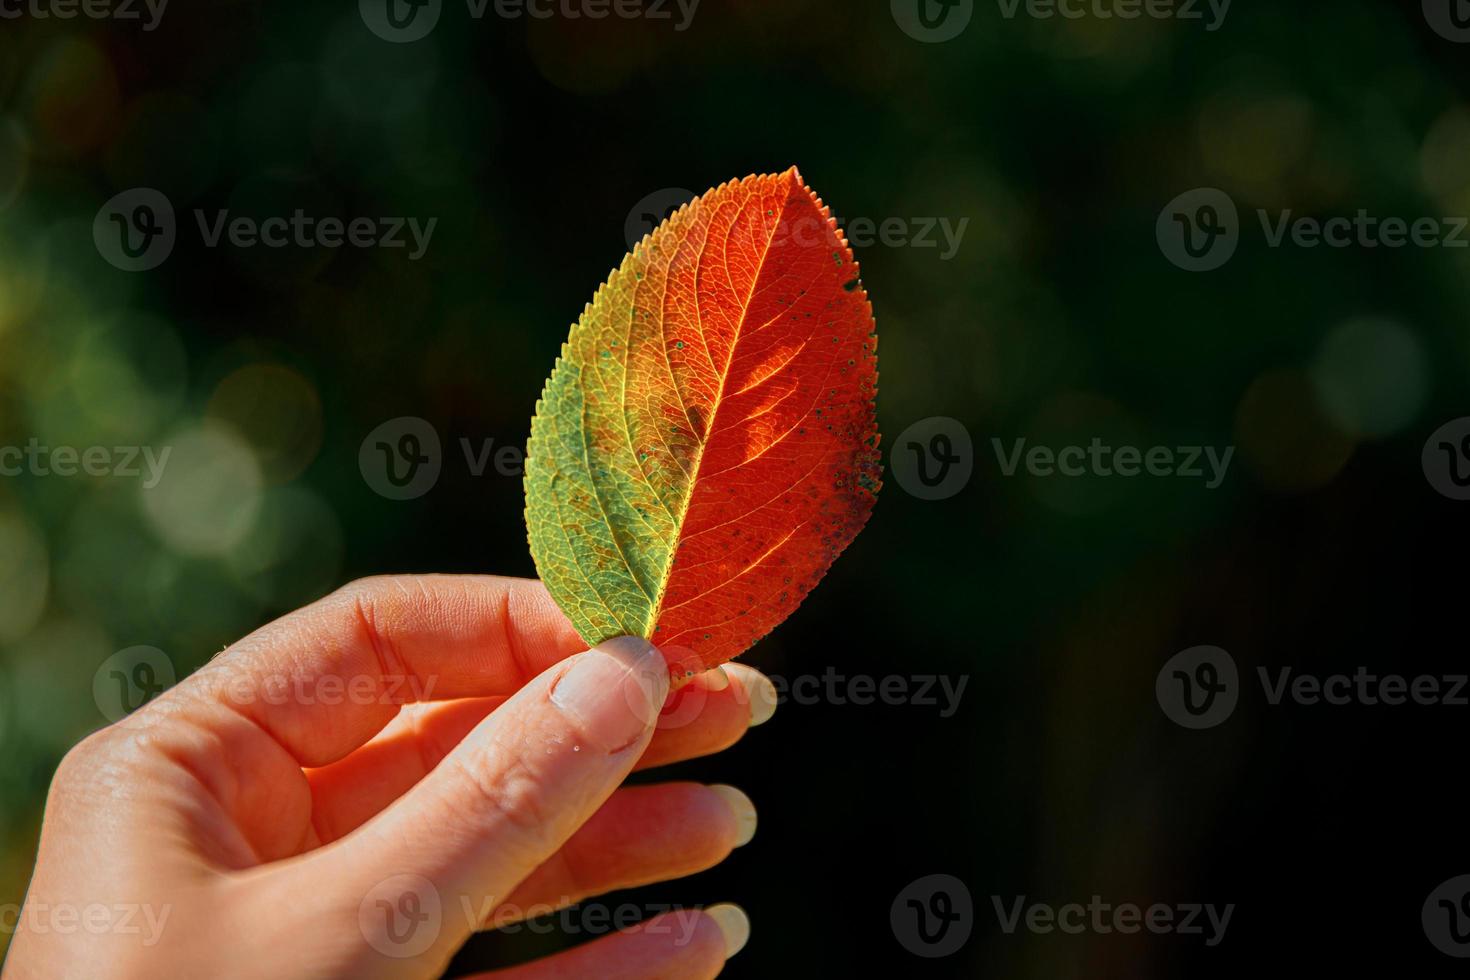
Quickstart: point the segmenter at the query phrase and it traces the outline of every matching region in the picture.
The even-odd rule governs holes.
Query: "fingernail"
[[[744,701],[748,707],[751,727],[761,725],[770,719],[776,710],[777,694],[773,682],[761,672],[743,665],[729,664],[725,669],[731,680],[741,688]]]
[[[618,636],[578,656],[570,669],[557,680],[550,694],[550,700],[579,724],[583,734],[609,752],[617,752],[638,740],[656,721],[668,690],[668,668],[661,653],[645,639]]]
[[[755,806],[748,796],[734,786],[723,784],[712,784],[707,787],[717,794],[729,808],[736,819],[738,834],[735,846],[740,847],[750,842],[755,834],[758,820]]]
[[[750,934],[750,924],[748,916],[739,906],[728,902],[704,908],[704,913],[716,922],[724,939],[727,959],[734,956],[747,944]]]
[[[712,692],[726,690],[730,684],[729,675],[725,673],[722,667],[716,667],[700,675],[705,689]]]

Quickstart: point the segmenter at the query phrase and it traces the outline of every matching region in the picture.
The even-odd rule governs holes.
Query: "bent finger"
[[[312,794],[312,818],[319,842],[326,843],[341,838],[387,807],[425,777],[489,713],[504,702],[505,698],[481,698],[429,705],[410,705],[367,744],[340,761],[307,772]],[[769,679],[752,668],[733,664],[701,675],[670,696],[659,717],[652,740],[634,767],[637,771],[720,752],[738,741],[748,729],[769,719],[775,704],[775,689]]]
[[[500,928],[519,920],[563,908],[596,895],[694,874],[715,866],[754,837],[757,821],[755,806],[745,794],[731,786],[682,782],[620,788],[550,859],[542,864],[481,924],[481,928]]]
[[[513,968],[475,975],[471,980],[583,980],[587,977],[597,977],[601,980],[655,980],[659,978],[678,978],[682,980],[709,980],[719,975],[728,959],[740,951],[749,939],[749,920],[738,906],[723,904],[700,910],[690,909],[664,913],[630,929],[535,962]]]
[[[625,637],[606,642],[544,672],[481,722],[427,777],[391,806],[342,839],[305,856],[261,869],[254,899],[268,904],[284,895],[309,896],[313,912],[328,916],[357,915],[365,898],[375,896],[391,908],[402,890],[428,887],[446,907],[478,909],[505,896],[561,848],[617,788],[647,744],[670,681],[664,656],[644,640]],[[430,944],[410,958],[435,970],[474,929],[475,921],[452,916]],[[369,947],[390,941],[393,924],[387,917],[362,925]],[[394,894],[378,895],[387,886]]]
[[[776,708],[777,693],[772,681],[759,671],[746,665],[728,663],[722,667],[700,675],[672,695],[660,715],[654,739],[635,768],[641,770],[717,753],[736,743],[749,728],[758,726],[769,720]]]
[[[247,635],[145,710],[188,710],[191,699],[213,710],[224,704],[259,725],[304,767],[321,767],[346,756],[382,729],[407,702],[510,695],[543,670],[586,646],[539,581],[504,577],[424,575],[365,579]],[[207,726],[218,711],[201,711],[199,720]]]

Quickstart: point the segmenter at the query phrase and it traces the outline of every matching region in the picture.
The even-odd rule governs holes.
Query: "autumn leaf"
[[[590,646],[616,635],[646,636],[663,649],[676,674],[708,669],[742,653],[791,613],[868,520],[881,481],[876,422],[876,340],[872,311],[853,256],[830,214],[795,170],[730,182],[687,204],[634,248],[574,324],[533,418],[526,468],[527,522],[532,553],[543,582]]]

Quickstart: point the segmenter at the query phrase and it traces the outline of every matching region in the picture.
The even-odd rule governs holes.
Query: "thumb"
[[[393,911],[424,916],[437,902],[441,924],[430,941],[414,929],[412,959],[445,960],[519,883],[560,848],[624,780],[647,745],[669,690],[669,669],[661,652],[642,638],[619,637],[552,666],[487,717],[431,773],[393,805],[353,833],[320,852],[308,872],[314,881],[341,883],[370,945],[394,944]]]

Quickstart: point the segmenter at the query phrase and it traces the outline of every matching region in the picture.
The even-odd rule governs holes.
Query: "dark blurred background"
[[[855,248],[878,319],[884,447],[906,457],[945,416],[971,436],[971,477],[926,500],[891,473],[870,525],[799,611],[744,659],[778,677],[943,677],[966,686],[953,713],[913,698],[867,705],[828,695],[788,703],[733,750],[661,774],[739,785],[760,808],[760,834],[718,870],[607,899],[608,905],[737,901],[751,913],[754,934],[727,976],[874,975],[1036,978],[1236,977],[1247,970],[1436,977],[1463,970],[1427,936],[1420,909],[1439,884],[1470,870],[1460,811],[1465,706],[1269,703],[1256,673],[1446,675],[1464,670],[1466,508],[1420,460],[1432,432],[1470,412],[1470,251],[1450,245],[1273,245],[1258,216],[1435,218],[1470,215],[1470,53],[1446,3],[1239,4],[1170,17],[1043,16],[993,0],[923,14],[963,28],[939,42],[909,2],[700,3],[685,30],[672,2],[668,20],[474,17],[450,0],[426,38],[394,44],[352,3],[173,0],[158,22],[46,18],[0,19],[0,446],[171,447],[163,478],[22,472],[0,484],[0,904],[25,894],[47,782],[67,747],[106,721],[105,665],[120,651],[154,647],[180,677],[257,625],[367,573],[429,571],[531,574],[518,466],[472,471],[461,444],[523,447],[536,399],[571,322],[627,248],[626,231],[694,190],[795,164],[844,223],[897,221]],[[313,216],[438,219],[422,257],[409,248],[208,246],[193,213],[288,217],[298,208]],[[1223,479],[1005,474],[992,443],[1059,446],[1236,447]],[[1090,902],[1234,905],[1225,935],[1006,932],[994,904]],[[1170,719],[1154,685],[1169,658],[1199,644],[1225,649],[1239,667],[1239,705],[1222,724],[1193,730]],[[424,419],[441,440],[439,480],[413,499],[389,500],[359,458],[369,433],[404,416]],[[913,881],[951,874],[970,892],[969,939],[945,956],[922,956],[891,907]],[[111,200],[141,187],[162,194],[176,214],[173,250],[154,268],[127,272],[102,245]],[[1216,188],[1239,210],[1228,259],[1209,272],[1185,269],[1167,228],[1218,217],[1184,194]],[[455,970],[511,963],[584,937],[478,936]]]

